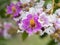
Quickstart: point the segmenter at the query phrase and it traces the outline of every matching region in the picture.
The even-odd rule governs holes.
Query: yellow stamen
[[[35,27],[35,23],[34,19],[31,19],[30,21],[30,25],[31,27]]]
[[[14,12],[16,12],[16,9],[14,5],[12,8],[13,13]]]

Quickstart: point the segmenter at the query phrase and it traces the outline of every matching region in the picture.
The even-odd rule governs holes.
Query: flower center
[[[12,9],[13,13],[17,11],[16,10],[15,6],[12,6]]]
[[[34,19],[31,19],[30,21],[30,25],[32,28],[35,27],[35,23]]]

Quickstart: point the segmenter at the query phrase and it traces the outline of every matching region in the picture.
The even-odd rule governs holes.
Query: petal
[[[30,28],[27,30],[26,31],[30,36],[33,32],[31,28]]]
[[[12,14],[12,11],[10,6],[7,6],[7,14]]]
[[[30,19],[32,18],[32,14],[28,14],[30,15],[27,15],[27,19],[31,20]]]
[[[16,4],[12,3],[11,2],[10,7],[15,6],[15,5]]]
[[[29,24],[29,20],[27,19],[25,19],[21,22],[24,22],[22,23],[28,25]]]
[[[19,14],[20,13],[16,12],[12,15],[14,15],[14,17],[18,16]]]
[[[42,26],[41,23],[40,23],[37,21],[35,21],[36,25],[35,29],[36,28],[41,29]]]
[[[38,15],[34,15],[34,19],[37,20],[38,20],[39,16],[38,18]]]
[[[21,2],[17,2],[16,5],[20,6],[22,3]]]
[[[22,27],[26,29],[29,27],[29,20],[26,19],[22,21],[23,25]]]

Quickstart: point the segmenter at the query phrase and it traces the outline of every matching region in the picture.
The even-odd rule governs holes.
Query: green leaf
[[[10,4],[10,0],[0,0],[0,11],[4,8],[9,4]]]
[[[23,32],[22,36],[23,42],[28,36],[28,35],[24,30],[24,34]]]
[[[57,41],[56,43],[55,40],[54,41],[53,39],[49,41],[47,45],[57,45]]]
[[[58,3],[59,1],[60,0],[55,0],[55,3]]]
[[[10,0],[0,0],[0,17],[2,18],[6,18],[5,13],[6,15],[6,10],[5,10],[7,5],[10,3]]]
[[[40,0],[37,0],[37,2],[40,2]]]
[[[5,18],[6,17],[5,14],[5,10],[4,7],[1,11],[0,9],[0,16],[1,18]]]
[[[45,2],[44,6],[45,6],[49,3],[52,3],[52,0],[45,0]]]

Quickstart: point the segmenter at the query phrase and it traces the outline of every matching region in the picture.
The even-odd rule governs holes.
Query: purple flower
[[[38,15],[35,15],[29,14],[26,19],[22,20],[23,23],[22,26],[24,28],[24,32],[25,30],[28,34],[32,35],[30,34],[36,33],[40,30],[42,26],[41,25],[38,21]]]
[[[14,17],[19,16],[19,14],[21,10],[22,9],[18,6],[19,2],[16,4],[11,3],[8,7],[7,5],[7,14],[10,14],[14,16]]]

